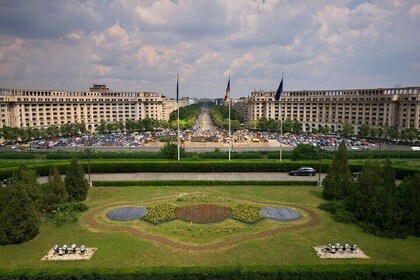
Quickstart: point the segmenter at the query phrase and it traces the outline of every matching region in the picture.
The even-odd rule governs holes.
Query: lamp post
[[[89,133],[88,142],[88,148],[87,146],[86,150],[88,157],[88,181],[89,187],[92,187],[91,175],[90,164],[90,158],[91,148],[90,144],[91,146],[90,139],[90,135]]]
[[[321,176],[322,160],[322,148],[319,144],[318,148],[319,146],[319,165],[318,172],[319,170],[318,181],[318,186],[322,186]]]

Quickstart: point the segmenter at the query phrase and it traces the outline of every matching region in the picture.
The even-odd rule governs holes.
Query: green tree
[[[269,122],[267,118],[265,117],[261,117],[258,121],[257,127],[259,130],[266,131],[269,129]]]
[[[89,186],[82,167],[78,162],[77,159],[73,158],[70,163],[68,167],[64,182],[66,190],[69,195],[69,199],[72,201],[84,201],[87,197]]]
[[[411,141],[418,140],[419,136],[419,132],[416,128],[412,127],[410,128],[408,128],[402,131],[402,137],[403,139]]]
[[[136,121],[132,119],[128,119],[125,124],[125,130],[129,133],[131,133],[137,130],[137,126]]]
[[[293,161],[301,160],[316,159],[318,158],[318,155],[314,145],[308,144],[298,144],[293,150],[292,152],[291,159]]]
[[[11,179],[11,181],[19,182],[19,183],[23,188],[26,192],[28,196],[33,202],[36,207],[38,207],[40,200],[40,188],[39,184],[37,180],[37,175],[35,171],[31,169],[24,165],[21,165],[13,175]]]
[[[379,128],[375,127],[371,127],[370,130],[370,134],[369,134],[371,138],[375,139],[379,137],[381,133],[381,130]]]
[[[350,122],[346,121],[345,121],[342,126],[342,135],[346,137],[352,136],[354,131],[353,129],[353,125]]]
[[[106,121],[102,119],[100,122],[100,123],[96,128],[96,130],[99,132],[97,133],[104,134],[106,133]]]
[[[282,128],[283,132],[292,132],[293,130],[293,126],[294,122],[289,118],[285,119],[287,120],[284,120],[282,124]]]
[[[399,131],[395,128],[388,128],[385,133],[385,135],[388,139],[392,140],[397,139],[401,138],[400,137]]]
[[[43,198],[44,206],[49,206],[51,205],[65,203],[69,198],[64,182],[61,176],[57,167],[54,167],[54,168],[50,170],[50,173],[48,177],[48,188],[45,190]]]
[[[359,127],[358,134],[361,137],[365,138],[369,137],[371,128],[369,124],[363,123],[365,124],[363,124]]]
[[[348,165],[347,154],[347,149],[344,141],[342,141],[332,163],[330,165],[326,176],[323,181],[323,197],[329,200],[335,200],[345,199],[351,191],[352,181],[352,175]]]
[[[12,180],[9,186],[0,189],[0,222],[0,245],[15,244],[25,242],[35,237],[39,231],[39,221],[35,206],[33,202],[28,196],[26,191],[18,180]]]
[[[231,130],[234,131],[239,130],[241,127],[241,122],[240,124],[239,120],[232,120],[231,123]]]
[[[55,125],[50,125],[52,126],[47,127],[46,132],[47,136],[50,137],[56,137],[60,136],[60,129],[59,127]]]
[[[167,159],[174,160],[178,158],[178,148],[176,143],[174,143],[166,142],[162,148],[160,150],[160,155],[162,159]],[[180,156],[182,159],[185,155],[185,149],[181,147],[180,148]]]
[[[412,234],[416,236],[420,236],[420,172],[411,177],[405,178],[398,186],[394,194],[395,200],[395,204],[397,208],[396,214],[401,217],[400,226],[401,232],[405,234]]]

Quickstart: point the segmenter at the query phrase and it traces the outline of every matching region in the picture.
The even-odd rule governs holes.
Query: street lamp
[[[318,181],[318,186],[322,186],[321,176],[322,160],[322,150],[323,150],[321,146],[319,144],[318,148],[319,146],[319,165],[318,172],[319,170]]]
[[[90,162],[91,147],[90,144],[91,146],[90,139],[90,135],[89,133],[88,142],[88,147],[87,145],[86,150],[88,157],[88,181],[89,187],[92,187],[91,175]]]

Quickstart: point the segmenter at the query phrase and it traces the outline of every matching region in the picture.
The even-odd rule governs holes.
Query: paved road
[[[144,181],[151,180],[222,180],[231,181],[236,180],[249,180],[272,181],[292,180],[317,181],[319,178],[318,174],[315,176],[297,176],[299,177],[290,176],[286,173],[268,172],[250,172],[242,173],[236,172],[238,173],[99,173],[91,174],[91,180],[95,181],[102,180],[106,181],[111,180],[115,181],[128,180]],[[47,182],[47,177],[39,177],[39,182],[43,183]],[[327,174],[323,173],[321,175],[321,180]],[[85,178],[89,178],[87,174]]]

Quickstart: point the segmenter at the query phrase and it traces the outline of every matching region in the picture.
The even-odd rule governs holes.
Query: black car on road
[[[294,176],[314,176],[316,174],[316,170],[314,168],[310,167],[302,167],[296,170],[289,171],[289,175]]]

